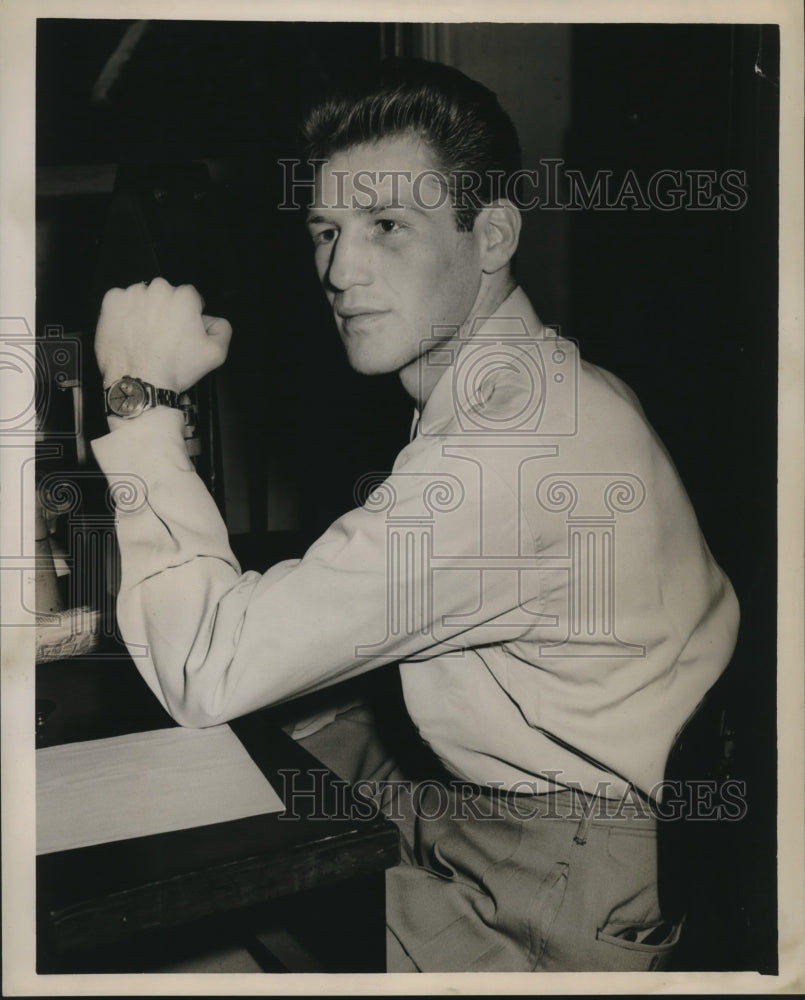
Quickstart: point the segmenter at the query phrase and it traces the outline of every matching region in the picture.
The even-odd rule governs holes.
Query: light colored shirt
[[[477,783],[541,790],[574,781],[588,790],[620,795],[630,782],[649,793],[663,777],[667,755],[676,736],[732,656],[738,621],[736,595],[709,552],[677,472],[630,390],[614,376],[581,360],[574,344],[542,326],[521,289],[516,289],[497,312],[459,342],[435,348],[427,361],[444,369],[389,477],[366,492],[365,503],[337,520],[299,560],[281,562],[261,574],[241,571],[229,547],[225,525],[184,450],[181,413],[159,407],[93,443],[96,458],[119,495],[117,529],[123,562],[117,613],[121,632],[144,679],[172,715],[184,725],[205,726],[336,683],[388,662],[399,661],[406,706],[422,737],[454,775]],[[145,484],[127,496],[125,483]]]

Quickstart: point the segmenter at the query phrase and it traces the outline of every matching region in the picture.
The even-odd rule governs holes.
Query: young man
[[[324,534],[301,559],[241,575],[215,506],[186,458],[175,397],[224,360],[231,329],[225,320],[203,316],[199,294],[161,281],[108,292],[98,324],[96,352],[107,393],[110,433],[93,445],[109,480],[136,474],[148,493],[118,512],[122,562],[118,621],[146,681],[179,723],[202,727],[334,685],[383,665],[398,663],[407,711],[445,779],[408,798],[365,705],[333,711],[305,742],[344,778],[378,778],[377,799],[387,805],[406,799],[404,861],[386,877],[389,971],[651,969],[665,965],[680,928],[664,925],[657,898],[656,828],[645,800],[658,799],[669,747],[731,657],[739,617],[732,588],[711,557],[676,472],[630,391],[613,376],[581,361],[573,345],[544,328],[512,275],[521,221],[510,180],[520,165],[517,136],[493,94],[454,70],[432,64],[391,62],[362,90],[333,97],[311,112],[305,131],[310,156],[318,161],[315,196],[307,218],[318,273],[351,364],[365,374],[397,371],[417,410],[414,429],[387,479]],[[156,387],[142,407],[136,378]]]

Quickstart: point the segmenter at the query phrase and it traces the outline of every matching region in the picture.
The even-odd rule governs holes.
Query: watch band
[[[162,388],[157,388],[150,385],[150,383],[143,383],[152,389],[154,394],[154,401],[153,406],[163,405],[173,408],[180,409],[179,395],[176,391]]]

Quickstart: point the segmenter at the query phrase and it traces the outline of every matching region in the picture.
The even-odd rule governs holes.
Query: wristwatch
[[[105,391],[106,416],[114,415],[121,418],[128,419],[138,416],[147,410],[161,405],[181,409],[179,402],[179,394],[175,391],[157,387],[141,379],[126,375],[112,383]]]

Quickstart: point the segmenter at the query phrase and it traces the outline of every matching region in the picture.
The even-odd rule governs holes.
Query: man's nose
[[[341,292],[354,285],[365,285],[370,283],[370,263],[367,248],[363,245],[359,235],[348,233],[342,230],[334,244],[327,272],[327,280],[332,287]]]

